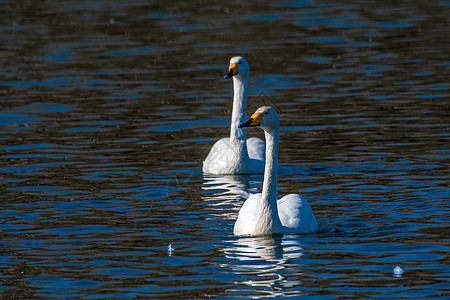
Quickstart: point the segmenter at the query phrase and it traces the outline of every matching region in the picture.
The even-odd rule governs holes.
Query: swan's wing
[[[316,219],[309,204],[306,199],[296,194],[290,194],[285,196],[278,200],[278,211],[281,222],[286,232],[295,233],[311,233],[316,232],[318,227]]]
[[[238,217],[235,223],[234,230],[234,235],[250,235],[253,233],[257,218],[259,209],[259,205],[262,195],[261,193],[257,194],[252,194],[244,203],[239,212]]]
[[[261,160],[264,164],[265,158],[265,152],[266,146],[264,141],[256,137],[252,137],[254,138],[247,139],[247,148],[249,157],[252,159]]]
[[[222,138],[214,144],[205,160],[203,162],[203,167],[202,169],[204,173],[213,174],[218,174],[222,170],[223,170],[226,165],[229,151],[229,138]]]

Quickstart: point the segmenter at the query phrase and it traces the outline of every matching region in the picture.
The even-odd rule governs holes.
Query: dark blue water
[[[0,187],[0,295],[4,298],[228,298],[301,297],[313,299],[354,298],[389,299],[448,299],[450,286],[449,247],[450,196],[449,103],[450,50],[448,45],[450,5],[449,1],[417,2],[354,1],[336,2],[297,1],[272,3],[266,1],[214,3],[176,1],[170,5],[149,1],[106,2],[78,1],[40,2],[4,1],[0,3]],[[261,105],[272,105],[280,112],[281,125],[278,194],[297,193],[307,197],[320,225],[318,234],[239,238],[232,235],[234,220],[248,193],[261,191],[262,176],[203,176],[200,164],[217,138],[228,136],[233,83],[221,79],[233,55],[244,55],[251,67],[248,115]],[[253,129],[248,135],[263,137],[262,132]],[[404,274],[394,274],[395,266],[401,266]]]

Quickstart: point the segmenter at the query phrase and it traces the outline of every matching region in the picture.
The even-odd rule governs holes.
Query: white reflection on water
[[[287,278],[287,270],[292,259],[302,258],[304,250],[297,239],[291,239],[287,236],[276,235],[278,236],[246,237],[237,238],[229,244],[229,247],[225,247],[223,251],[226,257],[230,259],[229,264],[223,264],[220,266],[232,270],[235,275],[246,279],[241,282],[237,281],[234,283],[254,287],[261,288],[269,296],[281,296],[286,293],[282,291],[289,287],[302,285],[299,279],[293,278]]]
[[[233,207],[233,213],[226,214],[223,216],[234,220],[237,218],[237,214],[240,208],[244,204],[243,200],[247,199],[250,195],[250,194],[258,192],[258,187],[262,186],[262,175],[236,175],[214,176],[204,175],[204,183],[202,186],[203,193],[202,198],[207,204],[216,208],[219,207]]]
[[[252,177],[243,175],[234,175],[216,176],[204,175],[204,186],[202,187],[205,192],[212,192],[218,196],[229,193],[244,198],[250,197],[250,193],[248,191],[250,188],[250,183],[255,181],[254,179],[252,182]]]

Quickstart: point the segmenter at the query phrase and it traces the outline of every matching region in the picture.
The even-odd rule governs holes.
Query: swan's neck
[[[249,159],[246,142],[246,130],[240,129],[237,127],[246,121],[246,110],[247,94],[248,78],[239,78],[233,77],[234,92],[232,116],[231,120],[230,145],[230,151],[229,155],[231,167],[236,171],[245,171],[246,163]]]
[[[255,234],[267,234],[280,232],[282,227],[278,213],[276,196],[277,180],[278,156],[279,134],[279,126],[270,131],[265,131],[266,147],[266,158],[264,176],[262,196],[257,221],[255,228]]]
[[[233,77],[234,94],[232,115],[231,122],[230,143],[234,144],[239,142],[246,141],[246,130],[239,129],[238,126],[246,121],[246,109],[247,95],[248,81],[248,77],[241,78]]]

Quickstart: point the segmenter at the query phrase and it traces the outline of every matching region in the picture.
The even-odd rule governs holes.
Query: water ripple
[[[2,69],[0,88],[0,183],[3,187],[0,228],[2,298],[261,298],[265,297],[446,299],[450,275],[447,260],[450,189],[448,185],[448,60],[446,3],[372,3],[361,1],[341,3],[302,1],[230,3],[224,6],[175,3],[169,7],[135,1],[124,3],[87,2],[74,4],[63,1],[51,7],[44,2],[31,6],[21,2],[1,3]],[[261,191],[262,175],[242,176],[202,176],[201,162],[217,138],[228,136],[233,81],[222,79],[232,55],[245,55],[251,66],[247,113],[266,103],[279,110],[281,122],[278,187],[280,194],[297,193],[307,197],[320,224],[317,234],[238,238],[233,236],[233,224],[247,195]],[[262,131],[248,129],[248,135],[264,138]],[[400,266],[405,273],[396,275],[393,267]]]

